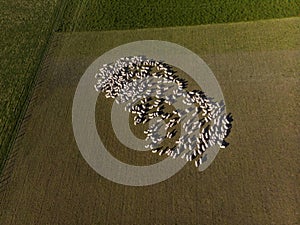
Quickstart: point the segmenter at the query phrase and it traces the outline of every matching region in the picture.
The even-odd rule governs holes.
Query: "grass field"
[[[157,27],[168,27],[190,25],[219,23],[223,23],[243,21],[249,21],[265,19],[299,16],[300,12],[300,0],[235,0],[184,0],[169,0],[157,1],[153,0],[149,1],[144,0],[137,2],[134,0],[116,1],[98,0],[86,1],[77,0],[73,1],[69,1],[66,7],[63,19],[57,31],[80,31],[126,29]]]
[[[133,0],[123,1],[109,1],[105,0],[97,1],[45,1],[36,0],[19,2],[1,1],[0,13],[1,17],[0,25],[2,29],[1,36],[1,48],[0,57],[1,61],[0,72],[0,86],[1,90],[0,101],[0,175],[19,128],[19,123],[23,116],[29,101],[35,75],[40,67],[40,63],[47,48],[48,41],[51,37],[52,31],[81,31],[104,30],[175,26],[243,21],[296,16],[300,13],[300,0],[291,1],[287,0],[274,1],[270,0],[256,1],[247,0],[239,1],[228,0],[224,1],[193,0],[183,1],[139,1],[138,5]],[[287,41],[286,45],[291,44]]]
[[[299,135],[299,92],[300,50],[299,46],[300,26],[300,0],[226,0],[222,1],[214,0],[187,0],[139,1],[139,5],[133,0],[119,1],[97,0],[87,1],[39,1],[1,1],[0,5],[1,49],[0,84],[0,224],[106,224],[110,223],[127,224],[181,223],[196,224],[297,224],[299,199],[298,183]],[[82,158],[75,143],[71,125],[71,108],[73,95],[79,79],[89,64],[101,54],[121,44],[144,39],[155,39],[171,41],[187,47],[199,55],[208,63],[220,82],[228,108],[235,117],[234,128],[229,140],[230,148],[220,152],[210,168],[203,173],[198,173],[192,165],[188,165],[175,176],[165,182],[144,188],[125,187],[106,180],[94,172]],[[112,154],[120,160],[133,164],[146,164],[161,160],[148,153],[134,153],[117,142],[108,117],[111,103],[99,97],[99,102],[107,104],[107,108],[99,111],[97,122],[98,130],[106,129],[108,133],[99,133]],[[261,20],[272,19],[257,22],[235,23],[230,22]],[[212,25],[192,26],[198,24],[216,24]],[[6,163],[10,156],[13,163]],[[295,17],[286,19],[282,17]]]
[[[5,224],[245,224],[297,224],[298,217],[299,193],[297,189],[299,149],[299,82],[299,48],[298,41],[300,18],[295,18],[242,23],[118,31],[56,33],[50,46],[51,55],[46,56],[37,81],[44,81],[34,92],[35,101],[30,104],[27,113],[32,117],[23,122],[21,129],[26,133],[17,140],[13,150],[18,152],[10,181],[0,196],[0,220]],[[230,146],[219,153],[216,159],[205,172],[199,173],[192,164],[187,164],[179,173],[164,182],[146,187],[130,187],[113,183],[96,174],[87,164],[80,154],[76,145],[72,129],[71,107],[75,90],[80,78],[88,66],[99,56],[111,48],[133,41],[146,39],[155,39],[175,42],[192,50],[207,62],[221,85],[228,111],[233,113],[235,119],[233,129],[229,138]],[[113,141],[113,132],[110,126],[109,102],[106,107],[99,108],[98,127],[107,130],[100,135],[112,151],[119,145]],[[140,155],[126,149],[118,154],[120,160],[134,162]]]

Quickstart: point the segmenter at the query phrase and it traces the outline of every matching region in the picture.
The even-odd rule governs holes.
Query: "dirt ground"
[[[31,117],[25,120],[14,148],[16,154],[11,171],[11,177],[0,193],[0,224],[205,224],[297,224],[299,217],[297,210],[299,206],[299,164],[299,108],[299,68],[300,49],[295,38],[300,35],[296,29],[300,18],[260,22],[219,25],[214,25],[130,31],[90,32],[57,34],[52,45],[52,50],[43,64],[33,101],[26,114]],[[228,139],[230,146],[220,152],[209,168],[203,172],[198,172],[193,164],[188,164],[178,173],[166,181],[151,186],[133,187],[117,184],[105,179],[91,169],[80,154],[75,141],[72,129],[72,103],[76,87],[82,74],[95,59],[108,50],[121,44],[142,39],[158,39],[177,43],[195,52],[208,64],[216,76],[224,94],[228,112],[233,113],[234,119],[232,131]],[[133,163],[139,158],[142,163],[152,163],[158,159],[146,152],[136,152],[123,148],[119,155],[115,146],[122,147],[113,137],[109,115],[109,102],[107,108],[99,110],[96,124],[107,128],[107,132],[99,134],[112,149],[112,154],[129,163]]]

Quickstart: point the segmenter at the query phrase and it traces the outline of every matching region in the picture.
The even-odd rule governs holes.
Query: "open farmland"
[[[297,188],[299,149],[299,78],[299,62],[300,50],[298,42],[300,18],[295,18],[254,22],[181,27],[115,31],[57,33],[53,37],[49,51],[53,53],[47,56],[38,75],[38,82],[44,81],[34,90],[35,101],[30,104],[26,116],[32,116],[22,124],[23,136],[18,139],[13,150],[18,151],[12,176],[0,196],[0,220],[5,224],[173,224],[279,224],[298,224],[297,207],[299,203],[299,192]],[[77,84],[87,67],[99,56],[114,47],[130,42],[145,39],[164,40],[177,43],[188,48],[203,58],[213,71],[222,88],[228,111],[233,113],[235,119],[232,132],[229,138],[230,146],[219,153],[216,159],[205,172],[199,173],[192,164],[188,164],[177,174],[164,182],[145,187],[133,187],[120,185],[107,180],[95,173],[83,159],[76,145],[72,129],[72,103]],[[111,104],[107,99],[104,107],[99,107],[104,101],[100,96],[98,100],[97,121],[98,131],[105,130],[101,135],[112,151],[121,146],[115,141],[109,115]],[[147,152],[138,154],[133,151],[122,149],[119,154],[112,152],[122,161],[133,162],[143,154],[147,157]]]
[[[1,1],[0,13],[1,17],[0,23],[1,29],[1,47],[0,86],[1,90],[0,99],[0,175],[19,129],[20,122],[24,116],[30,98],[34,80],[45,52],[53,31],[95,31],[120,29],[175,26],[244,21],[295,16],[299,15],[300,5],[300,0],[291,1],[287,0],[274,1],[270,0],[252,0],[234,1],[230,0],[222,1],[215,0],[211,1],[205,0],[197,1],[193,0],[183,1],[178,0],[172,1],[165,0],[161,1],[139,1],[139,5],[134,1],[109,1],[105,0],[97,1],[81,1],[77,0],[71,1],[46,1],[35,0],[31,1]]]

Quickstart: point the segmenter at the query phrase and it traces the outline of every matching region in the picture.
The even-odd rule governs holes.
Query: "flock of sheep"
[[[125,110],[134,114],[134,124],[145,124],[152,121],[151,125],[144,132],[147,136],[146,140],[151,140],[145,147],[160,155],[166,154],[171,157],[175,158],[179,156],[188,161],[194,161],[196,167],[203,163],[204,152],[213,146],[217,145],[221,148],[225,148],[228,144],[224,139],[229,135],[232,125],[232,118],[231,114],[224,114],[225,106],[223,101],[216,102],[211,98],[207,97],[203,91],[197,90],[188,90],[188,82],[184,79],[179,77],[173,67],[162,61],[158,61],[147,58],[143,56],[133,56],[121,58],[110,64],[105,64],[96,75],[97,83],[94,88],[100,92],[105,92],[106,98],[114,98],[117,103],[125,104]],[[166,145],[165,139],[171,140]]]

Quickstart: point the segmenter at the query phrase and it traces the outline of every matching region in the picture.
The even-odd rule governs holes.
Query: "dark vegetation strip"
[[[259,20],[264,19],[292,17],[300,15],[300,0],[162,0],[158,1],[154,0],[142,0],[138,1],[134,0],[75,0],[73,1],[68,1],[67,7],[60,25],[57,31],[85,31],[125,29],[156,27],[162,27],[222,23]]]

